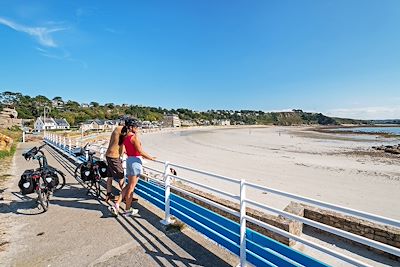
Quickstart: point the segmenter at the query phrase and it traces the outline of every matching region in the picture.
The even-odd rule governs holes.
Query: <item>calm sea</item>
[[[359,127],[357,128],[339,128],[334,130],[337,130],[342,131],[359,132],[378,133],[386,133],[391,134],[400,135],[400,127]]]

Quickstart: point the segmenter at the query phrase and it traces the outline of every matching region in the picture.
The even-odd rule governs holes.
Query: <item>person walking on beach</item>
[[[126,205],[125,209],[124,216],[131,216],[137,214],[138,210],[131,207],[133,196],[133,192],[138,181],[139,177],[143,172],[142,161],[142,157],[151,160],[155,160],[155,157],[153,157],[144,152],[138,135],[138,121],[133,119],[125,120],[125,125],[122,129],[119,139],[119,146],[123,145],[126,153],[128,157],[126,161],[126,174],[128,178],[128,183],[123,189],[120,196],[116,202],[111,208],[111,211],[114,216],[118,216],[120,202],[125,198],[126,200]]]
[[[124,172],[121,159],[120,158],[123,153],[123,146],[119,144],[119,137],[124,126],[118,125],[114,130],[111,135],[108,148],[106,154],[106,159],[108,167],[107,170],[108,175],[107,184],[107,190],[106,201],[115,199],[115,197],[112,193],[112,183],[113,179],[118,182],[122,191],[124,184]]]

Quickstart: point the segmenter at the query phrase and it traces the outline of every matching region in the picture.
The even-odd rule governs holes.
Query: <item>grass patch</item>
[[[22,140],[22,131],[14,129],[8,130],[10,129],[0,129],[0,133],[5,135],[13,139],[13,144],[10,149],[10,151],[0,151],[0,159],[3,159],[8,157],[12,157],[15,153],[17,148],[17,144]]]
[[[17,144],[14,143],[11,148],[10,151],[0,151],[0,160],[5,158],[10,157],[14,155],[16,151]]]

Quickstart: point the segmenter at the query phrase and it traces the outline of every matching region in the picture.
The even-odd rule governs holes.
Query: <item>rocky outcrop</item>
[[[387,153],[393,154],[400,155],[400,144],[396,145],[392,145],[394,146],[388,145],[384,146],[384,145],[378,147],[374,146],[371,148],[379,151],[383,151]]]
[[[13,139],[5,135],[0,133],[0,151],[10,151],[11,148],[13,144]]]

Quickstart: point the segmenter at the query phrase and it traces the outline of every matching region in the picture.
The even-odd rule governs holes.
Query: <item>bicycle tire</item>
[[[82,165],[83,167],[83,163],[82,163],[80,164],[79,164],[76,168],[74,172],[74,178],[80,182],[83,182],[80,176],[81,170],[80,172]]]
[[[98,198],[100,197],[101,193],[100,186],[99,182],[96,181],[95,184],[95,193]]]
[[[39,188],[40,189],[36,190],[36,191],[38,195],[38,199],[39,203],[43,209],[44,213],[45,212],[48,210],[49,204],[49,200],[48,193],[43,190]]]
[[[64,174],[61,172],[57,170],[56,169],[56,173],[60,176],[58,177],[61,177],[61,180],[59,184],[55,189],[55,190],[59,190],[63,188],[65,186],[66,182],[65,174]]]

